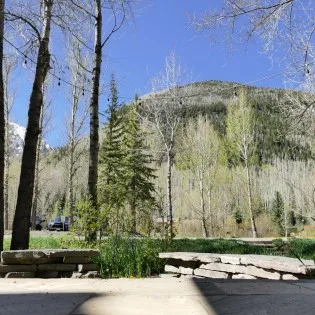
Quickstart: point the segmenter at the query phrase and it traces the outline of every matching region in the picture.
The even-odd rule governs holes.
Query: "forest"
[[[103,78],[104,67],[103,58],[110,41],[125,28],[134,17],[136,1],[126,0],[32,0],[28,2],[21,0],[1,1],[0,6],[0,193],[0,245],[6,230],[12,230],[11,249],[28,249],[30,234],[29,224],[35,229],[37,215],[44,217],[47,222],[57,216],[69,216],[70,230],[92,244],[107,235],[133,235],[165,237],[241,237],[312,236],[315,213],[314,152],[314,103],[311,42],[313,33],[307,19],[302,28],[295,28],[303,14],[288,20],[290,6],[301,1],[276,1],[273,6],[241,9],[227,1],[220,12],[214,11],[201,17],[193,17],[189,22],[197,31],[211,33],[219,26],[226,27],[229,34],[237,24],[220,25],[221,19],[236,20],[240,15],[249,16],[250,23],[245,24],[250,34],[257,32],[269,50],[275,40],[288,54],[287,72],[299,85],[281,89],[257,87],[253,84],[222,81],[195,81],[182,64],[175,50],[166,55],[164,67],[150,81],[150,92],[125,100],[120,94],[121,84],[114,73],[106,73],[108,85]],[[14,84],[17,70],[22,67],[29,70],[32,86],[29,98],[27,123],[22,154],[11,154],[10,110],[16,106]],[[50,148],[45,141],[53,113],[53,89],[65,85],[65,99],[69,110],[66,120],[66,142],[58,147]],[[290,38],[292,51],[286,50],[287,38],[277,38],[271,18],[283,22],[276,27],[287,29],[287,22],[297,31]],[[102,94],[108,95],[107,103],[103,104]],[[251,37],[240,33],[248,42]]]

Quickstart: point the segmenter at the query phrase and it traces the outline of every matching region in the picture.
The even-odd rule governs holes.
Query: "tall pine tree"
[[[126,201],[129,208],[131,221],[131,233],[137,233],[137,221],[140,221],[142,226],[144,227],[152,217],[152,211],[156,204],[154,195],[155,189],[153,182],[155,177],[154,170],[151,166],[153,161],[152,155],[148,151],[148,147],[145,142],[145,133],[142,131],[139,120],[138,107],[137,95],[134,104],[129,107],[126,112],[124,140],[124,147],[126,151],[125,159],[126,181]]]
[[[122,118],[119,110],[118,95],[117,87],[114,75],[112,75],[110,86],[110,90],[111,94],[107,111],[108,119],[106,127],[106,134],[100,154],[100,172],[98,188],[99,186],[99,201],[105,214],[105,219],[107,227],[118,232],[119,229],[122,222],[121,208],[123,207],[125,199],[125,181],[124,158],[125,154],[122,147],[123,131],[124,131],[123,127]],[[111,227],[107,225],[110,223]]]

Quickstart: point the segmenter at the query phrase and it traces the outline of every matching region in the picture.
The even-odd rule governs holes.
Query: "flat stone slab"
[[[35,276],[35,272],[10,272],[6,274],[5,278],[34,278]]]
[[[305,274],[310,274],[314,273],[315,269],[315,264],[313,260],[300,260],[296,258],[283,257],[279,256],[252,255],[241,255],[241,265],[251,265],[266,269],[270,269],[278,271],[291,273],[302,274],[307,275]]]
[[[43,265],[38,265],[37,268],[38,271],[61,271],[59,272],[66,271],[64,272],[76,271],[77,267],[77,265],[75,264],[41,264]]]
[[[85,264],[89,263],[90,259],[90,257],[86,256],[81,257],[75,256],[76,257],[70,256],[68,257],[64,257],[62,262],[68,264],[74,264],[72,263],[79,264]]]
[[[210,262],[219,262],[220,260],[218,254],[199,253],[183,252],[165,252],[163,253],[159,253],[159,258],[164,259],[178,259],[184,261],[191,261]]]
[[[160,253],[158,257],[165,259],[177,259],[185,261],[191,260],[196,262],[205,263],[220,263],[228,265],[243,266],[254,266],[256,267],[279,272],[308,275],[315,274],[315,262],[312,260],[301,260],[294,258],[279,256],[257,255],[239,255],[203,253],[172,252],[174,253]],[[233,272],[232,269],[240,273],[244,273],[242,268],[226,267]]]
[[[165,265],[164,269],[166,273],[167,272],[176,273],[180,273],[179,267],[178,269],[177,267],[170,265]]]
[[[12,259],[18,259],[22,262],[23,260],[44,259],[50,258],[77,257],[94,257],[99,256],[99,251],[92,249],[46,249],[42,250],[23,250],[3,251],[1,254],[1,261],[4,262],[10,261]]]
[[[37,268],[36,265],[6,265],[0,264],[0,273],[17,272],[35,272]]]
[[[210,278],[217,279],[226,279],[228,278],[228,274],[224,272],[212,271],[213,270],[200,269],[198,268],[194,270],[194,275]]]

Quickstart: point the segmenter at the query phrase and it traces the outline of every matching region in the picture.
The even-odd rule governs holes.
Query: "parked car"
[[[68,231],[69,229],[69,219],[68,217],[64,217],[58,216],[53,220],[49,221],[48,228],[48,230],[53,231],[53,230],[60,231]]]
[[[40,230],[38,231],[42,230],[43,226],[42,228],[42,223],[46,221],[40,216],[36,216],[36,230]],[[30,225],[28,226],[32,227],[32,219],[30,219]]]

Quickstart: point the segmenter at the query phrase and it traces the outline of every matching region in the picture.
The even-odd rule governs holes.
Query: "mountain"
[[[10,144],[10,155],[12,156],[16,156],[22,154],[24,145],[24,141],[26,130],[26,128],[17,124],[13,122],[9,122],[9,126]],[[44,154],[48,152],[52,149],[50,145],[46,142],[42,140],[42,151]]]

